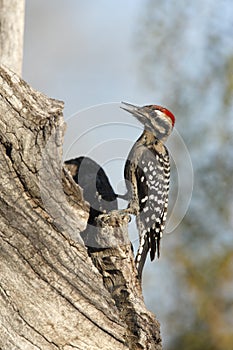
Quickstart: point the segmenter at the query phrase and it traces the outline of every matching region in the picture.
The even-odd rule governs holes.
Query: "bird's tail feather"
[[[150,239],[150,255],[151,261],[153,261],[155,257],[155,256],[157,252],[157,258],[161,257],[160,256],[160,233],[159,235],[153,230],[151,230],[149,235]]]
[[[142,276],[142,271],[146,260],[147,254],[149,250],[149,241],[147,238],[143,244],[140,243],[135,260],[136,267],[138,272],[138,277],[140,281]]]

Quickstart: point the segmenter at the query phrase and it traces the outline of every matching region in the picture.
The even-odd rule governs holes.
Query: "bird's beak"
[[[139,106],[134,105],[129,103],[124,102],[120,102],[124,105],[120,107],[120,108],[134,115],[140,122],[144,123],[145,115],[145,111],[142,111],[143,108]]]
[[[120,102],[123,104],[123,108],[121,105],[120,108],[132,114],[137,113],[140,108],[141,107],[128,103],[124,102]]]

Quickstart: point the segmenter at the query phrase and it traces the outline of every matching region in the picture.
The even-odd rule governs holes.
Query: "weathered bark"
[[[109,241],[109,248],[94,252],[89,256],[78,232],[85,229],[88,218],[89,206],[83,199],[82,190],[76,185],[67,169],[63,168],[61,162],[64,125],[62,115],[63,103],[49,98],[35,91],[13,73],[1,67],[0,72],[0,350],[20,349],[25,350],[41,349],[45,350],[60,349],[151,349],[162,350],[158,323],[152,314],[146,310],[134,267],[132,250],[127,238],[127,228],[128,218],[115,215],[99,218],[99,240]]]
[[[22,70],[23,48],[24,21],[24,16],[25,0],[0,0],[0,64],[3,64],[8,67],[12,70],[20,75]]]

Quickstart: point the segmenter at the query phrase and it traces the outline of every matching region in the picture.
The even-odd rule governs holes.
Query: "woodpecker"
[[[169,153],[164,143],[172,131],[175,123],[175,116],[167,109],[157,105],[136,106],[128,103],[122,102],[123,106],[121,108],[130,113],[145,126],[143,132],[131,149],[125,164],[124,175],[127,191],[126,195],[118,196],[129,201],[128,208],[122,211],[127,213],[136,215],[136,221],[139,234],[139,247],[136,255],[135,262],[138,273],[138,278],[141,279],[143,267],[148,253],[150,250],[150,258],[152,262],[156,254],[159,259],[160,253],[160,242],[165,226],[167,212],[170,175],[170,170]]]

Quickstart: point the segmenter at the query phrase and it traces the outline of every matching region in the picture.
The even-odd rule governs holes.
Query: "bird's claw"
[[[120,223],[129,223],[131,220],[131,218],[127,210],[115,210],[111,211],[106,214],[102,214],[97,217],[97,223],[108,224],[112,224],[117,222]]]

